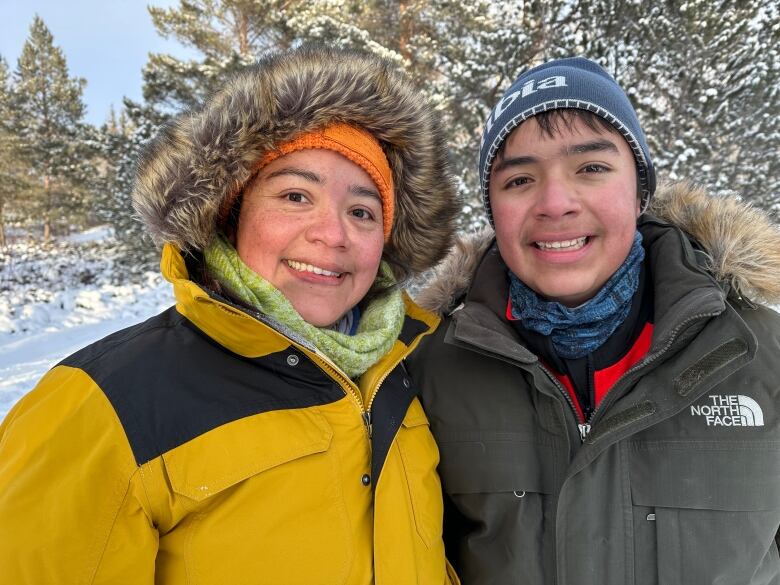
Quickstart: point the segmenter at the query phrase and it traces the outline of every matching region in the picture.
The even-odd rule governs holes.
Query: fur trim
[[[384,252],[413,275],[430,268],[443,257],[450,245],[454,219],[459,210],[455,188],[448,171],[446,142],[438,120],[418,90],[386,60],[359,52],[323,47],[305,46],[292,51],[272,54],[228,80],[202,107],[184,113],[162,128],[156,139],[146,147],[140,158],[133,195],[135,208],[157,243],[171,242],[184,251],[203,250],[214,235],[218,214],[224,203],[242,189],[251,177],[253,167],[267,151],[303,132],[324,127],[332,122],[347,122],[365,128],[381,142],[392,170],[396,196],[393,229]]]
[[[708,194],[705,188],[684,182],[667,185],[658,192],[652,201],[648,212],[679,227],[699,242],[710,258],[708,269],[718,281],[726,283],[740,296],[755,301],[771,304],[780,303],[780,228],[771,222],[767,215],[736,196],[717,197]]]
[[[477,231],[459,237],[447,256],[432,272],[420,291],[415,297],[415,302],[423,308],[441,315],[449,314],[456,306],[469,289],[473,275],[482,258],[494,239],[494,230],[490,227],[486,226]]]
[[[710,258],[709,270],[718,281],[726,283],[739,295],[755,301],[771,304],[780,303],[780,229],[763,213],[737,197],[718,197],[709,195],[704,188],[683,182],[660,186],[653,199],[648,213],[677,226],[697,240]],[[485,252],[493,241],[494,233],[489,227],[460,238],[447,257],[434,271],[424,288],[415,299],[420,306],[441,315],[450,313],[468,290],[473,275]]]

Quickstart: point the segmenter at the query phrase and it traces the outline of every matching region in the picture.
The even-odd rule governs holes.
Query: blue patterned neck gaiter
[[[638,287],[641,266],[644,256],[641,234],[637,231],[630,251],[625,261],[594,297],[582,305],[574,308],[567,307],[558,302],[543,300],[510,271],[510,292],[512,317],[519,320],[525,328],[550,337],[557,354],[564,359],[582,358],[602,345],[626,318],[630,310],[632,299]]]

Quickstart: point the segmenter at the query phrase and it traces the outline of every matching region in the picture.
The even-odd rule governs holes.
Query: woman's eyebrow
[[[291,175],[297,176],[314,183],[322,184],[323,180],[320,176],[313,172],[308,170],[295,167],[284,167],[284,168],[271,172],[265,177],[267,180],[278,177],[278,176]]]
[[[381,201],[381,198],[378,192],[374,189],[360,185],[353,184],[349,186],[348,192],[358,195],[371,197],[377,199]]]

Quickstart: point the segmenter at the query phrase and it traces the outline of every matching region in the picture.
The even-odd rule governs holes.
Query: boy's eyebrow
[[[496,173],[500,172],[510,167],[517,166],[521,166],[531,164],[538,162],[538,158],[531,156],[518,156],[520,157],[504,158],[494,167],[493,172]]]
[[[560,150],[561,156],[571,156],[595,152],[606,151],[619,153],[618,148],[611,140],[601,139],[578,144],[566,146]],[[493,172],[497,173],[514,166],[521,166],[535,163],[540,160],[536,157],[528,155],[503,159],[495,165]]]
[[[606,139],[600,139],[570,146],[569,146],[562,150],[562,154],[567,156],[590,153],[590,152],[609,151],[616,153],[619,153],[618,147],[612,142]]]

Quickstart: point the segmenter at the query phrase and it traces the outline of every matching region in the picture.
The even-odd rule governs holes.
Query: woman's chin
[[[304,320],[311,325],[321,328],[329,327],[338,322],[352,307],[344,307],[343,310],[334,310],[330,307],[328,307],[329,310],[316,310],[312,311],[310,308],[299,310],[299,313]]]

